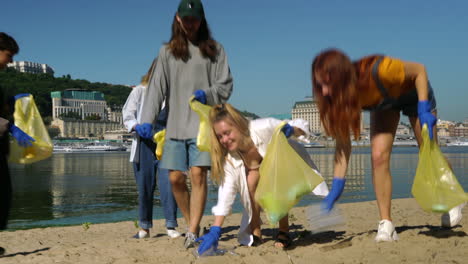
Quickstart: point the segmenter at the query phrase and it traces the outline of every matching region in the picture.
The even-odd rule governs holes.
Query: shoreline
[[[131,238],[138,230],[132,221],[59,227],[52,227],[0,232],[0,246],[6,249],[5,255],[0,257],[0,263],[196,263],[217,263],[221,261],[225,264],[236,263],[309,263],[313,262],[326,263],[462,263],[468,259],[468,207],[463,208],[464,217],[460,225],[452,229],[440,229],[440,214],[432,214],[422,211],[413,198],[393,199],[392,207],[393,221],[400,238],[398,242],[384,243],[374,243],[379,218],[376,202],[372,201],[339,204],[339,208],[345,218],[345,224],[332,231],[316,234],[311,233],[305,217],[305,207],[296,207],[291,210],[290,221],[293,244],[286,252],[273,247],[275,230],[266,221],[266,217],[262,213],[264,243],[257,247],[238,247],[237,236],[241,215],[237,213],[227,217],[219,244],[220,248],[234,248],[235,255],[227,254],[223,256],[201,258],[197,259],[191,251],[183,248],[183,238],[172,239],[165,235],[164,220],[155,220],[150,238],[139,240]],[[208,228],[213,221],[214,216],[203,216],[201,226]],[[180,225],[177,229],[182,233],[186,228],[183,219],[178,219]]]

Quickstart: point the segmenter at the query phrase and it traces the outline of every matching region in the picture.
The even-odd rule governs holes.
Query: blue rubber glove
[[[19,99],[23,97],[26,97],[32,94],[26,93],[21,93],[14,96],[14,98],[15,102],[18,98]]]
[[[423,124],[427,124],[430,139],[432,140],[433,138],[433,128],[437,121],[437,119],[434,114],[431,113],[431,105],[429,101],[425,100],[426,101],[419,101],[418,104],[418,117],[420,122],[421,128],[422,130]]]
[[[294,128],[290,125],[286,123],[282,128],[281,131],[285,134],[286,138],[288,138],[293,135],[294,131]]]
[[[332,183],[332,187],[329,193],[324,199],[322,202],[321,206],[322,210],[328,213],[329,212],[333,209],[334,203],[338,200],[342,193],[343,192],[346,180],[345,178],[340,178],[334,177]]]
[[[207,103],[206,94],[203,90],[196,90],[194,93],[194,100],[196,100],[203,104],[206,104]]]
[[[14,124],[10,123],[9,128],[9,130],[13,137],[17,140],[18,144],[22,147],[28,147],[32,146],[32,142],[36,141],[35,140],[16,126]]]
[[[151,139],[153,135],[153,127],[152,125],[148,123],[143,123],[145,124],[139,124],[135,126],[135,130],[139,136],[145,139]]]
[[[198,242],[202,241],[198,249],[198,253],[200,256],[206,251],[212,247],[213,247],[215,251],[217,249],[218,243],[221,233],[221,227],[219,226],[212,226],[210,229],[209,233],[208,233],[197,239],[196,238],[196,242]]]

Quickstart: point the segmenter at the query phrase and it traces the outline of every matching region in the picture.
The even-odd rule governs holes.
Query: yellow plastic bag
[[[290,209],[300,200],[302,196],[311,192],[319,184],[323,181],[323,178],[314,171],[304,160],[289,144],[287,139],[281,131],[281,129],[285,123],[284,122],[276,128],[271,141],[267,148],[266,154],[260,166],[260,178],[255,195],[255,200],[259,203],[266,213],[269,221],[272,225],[276,223],[287,214]]]
[[[415,178],[412,188],[412,193],[418,203],[425,211],[443,213],[447,212],[452,208],[468,200],[468,196],[460,185],[436,142],[429,139],[427,125],[424,125],[422,132],[423,142],[419,154],[419,160]]]
[[[12,137],[10,141],[10,147],[9,162],[24,164],[28,164],[48,158],[52,155],[53,148],[53,144],[49,136],[40,114],[33,99],[32,95],[30,95],[16,100],[14,108],[14,115],[15,125],[30,136],[35,139],[31,147],[27,147],[25,148],[18,145],[17,141]]]
[[[153,138],[153,142],[157,143],[156,144],[156,148],[155,153],[157,159],[160,160],[161,160],[163,153],[163,149],[165,141],[166,128],[154,134]]]
[[[200,151],[208,152],[210,151],[211,143],[210,144],[211,129],[209,121],[209,112],[212,107],[208,105],[203,104],[196,100],[193,100],[194,96],[189,99],[190,108],[194,111],[199,115],[200,122],[199,129],[197,137],[197,146]]]

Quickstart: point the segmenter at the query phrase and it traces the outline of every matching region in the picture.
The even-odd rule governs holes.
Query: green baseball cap
[[[181,0],[177,12],[180,18],[186,17],[189,16],[198,17],[196,18],[200,19],[204,18],[204,11],[203,6],[200,0]]]

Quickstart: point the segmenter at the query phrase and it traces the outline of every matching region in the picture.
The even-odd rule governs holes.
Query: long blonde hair
[[[241,144],[244,144],[250,140],[249,120],[248,120],[236,109],[230,104],[226,103],[227,104],[219,104],[214,106],[210,111],[209,116],[211,127],[211,179],[219,185],[224,181],[224,165],[226,161],[225,159],[229,151],[223,147],[219,141],[214,129],[214,124],[221,121],[226,121],[230,123],[234,126],[239,130],[243,137]]]
[[[141,85],[146,86],[148,86],[148,84],[156,67],[157,62],[158,58],[156,57],[153,61],[150,67],[145,75],[141,77],[141,82],[140,80]]]

